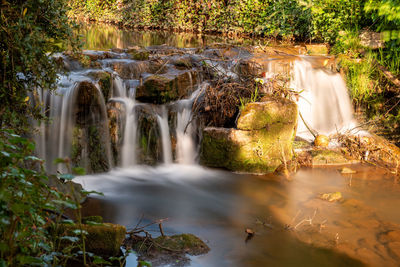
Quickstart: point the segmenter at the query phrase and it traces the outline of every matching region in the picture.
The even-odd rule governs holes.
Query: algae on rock
[[[293,155],[292,145],[296,132],[298,111],[295,103],[289,100],[277,98],[268,98],[266,102],[249,103],[245,106],[244,110],[238,119],[238,129],[230,128],[220,128],[208,127],[203,130],[203,139],[201,145],[201,162],[206,165],[212,167],[223,167],[234,171],[264,173],[272,172],[280,165],[292,159]]]

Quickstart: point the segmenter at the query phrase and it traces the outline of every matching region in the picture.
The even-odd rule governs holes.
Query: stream
[[[197,76],[197,82],[192,82],[192,72],[185,70],[190,78],[190,96],[166,104],[140,103],[135,97],[137,85],[150,75],[144,71],[137,77],[119,78],[116,72],[112,73],[113,83],[110,99],[116,109],[123,104],[125,108],[118,123],[125,126],[119,131],[123,141],[119,141],[121,158],[112,163],[110,135],[96,141],[105,147],[99,153],[111,171],[78,177],[73,180],[82,184],[85,189],[103,192],[105,196],[91,196],[84,206],[84,215],[102,215],[105,221],[125,225],[129,231],[140,222],[142,226],[161,219],[167,219],[163,224],[165,234],[191,233],[203,239],[211,250],[206,255],[194,256],[172,262],[154,262],[154,266],[399,266],[400,258],[400,185],[395,175],[377,167],[360,164],[348,166],[355,172],[348,174],[341,173],[343,166],[334,166],[323,168],[303,168],[288,178],[275,174],[261,175],[240,174],[222,170],[206,168],[198,164],[197,128],[191,124],[191,106],[206,84]],[[118,29],[113,26],[88,25],[80,32],[86,39],[85,48],[92,57],[100,55],[96,50],[163,45],[190,49],[217,43],[230,43],[236,45],[255,45],[261,41],[248,39],[230,40],[215,36],[154,32],[138,32]],[[336,74],[320,70],[310,63],[315,58],[302,56],[294,64],[299,77],[293,86],[304,88],[306,83],[310,84],[310,98],[319,103],[327,101],[322,110],[309,112],[320,116],[312,124],[329,132],[354,122],[350,103],[343,80]],[[60,130],[44,129],[43,141],[38,140],[42,153],[50,151],[56,156],[64,157],[69,150],[62,147],[56,151],[50,141],[69,140],[77,130],[71,130],[70,138],[66,126]],[[99,59],[102,69],[111,72],[128,63],[138,69],[139,61],[125,58],[126,54],[114,51],[109,53],[111,58]],[[107,120],[106,102],[101,95],[99,103],[91,103],[92,115],[83,118],[99,126],[95,130],[100,132],[108,127],[97,122]],[[148,136],[137,130],[144,123],[136,120],[139,112],[149,115],[146,120],[151,121],[150,132],[154,137],[146,139],[146,157],[139,155],[138,148]],[[81,93],[71,80],[93,82],[94,79],[80,78],[87,73],[78,68],[65,86],[73,95]],[[336,97],[340,94],[314,93],[322,80],[324,92],[340,87],[344,100]],[[322,194],[338,192],[342,195],[331,202],[320,198]],[[68,111],[74,109],[66,105],[62,111],[53,112],[64,116],[69,123]],[[130,255],[126,267],[137,266],[137,256]],[[159,235],[158,225],[153,225],[146,228],[155,237]],[[336,110],[331,123],[323,117]],[[256,232],[252,238],[247,238],[246,228]],[[49,104],[62,102],[57,97],[49,98]],[[60,131],[57,137],[44,139],[56,131]],[[101,93],[98,84],[90,90]],[[177,74],[184,71],[173,69]],[[72,129],[74,124],[65,124]]]

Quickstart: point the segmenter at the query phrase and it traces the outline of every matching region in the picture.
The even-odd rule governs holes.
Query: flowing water
[[[79,159],[94,171],[93,163],[88,162],[93,155],[105,156],[103,170],[108,172],[75,178],[85,189],[101,191],[106,196],[91,199],[86,203],[85,214],[100,214],[108,221],[134,227],[140,217],[144,216],[144,223],[168,217],[164,227],[168,234],[191,232],[205,240],[212,250],[208,254],[190,258],[189,266],[361,266],[367,262],[376,266],[396,266],[396,251],[380,237],[388,231],[400,229],[400,217],[396,209],[400,203],[398,196],[400,190],[398,181],[392,176],[372,167],[356,166],[357,174],[348,176],[340,174],[337,169],[320,169],[301,170],[289,181],[277,175],[259,176],[245,175],[203,168],[197,164],[200,134],[192,108],[193,104],[201,98],[208,84],[199,73],[181,71],[168,63],[176,58],[171,57],[159,68],[151,73],[151,67],[144,61],[132,60],[125,52],[102,52],[93,50],[136,45],[150,45],[199,46],[191,36],[188,42],[180,41],[179,36],[169,34],[159,36],[126,32],[107,27],[103,30],[96,28],[95,34],[103,37],[93,40],[93,29],[87,29],[87,55],[105,57],[98,60],[101,69],[85,69],[69,61],[72,70],[67,76],[60,76],[58,90],[54,93],[38,91],[36,99],[43,104],[43,112],[49,119],[49,123],[37,125],[38,133],[35,137],[39,156],[45,158],[48,172],[64,171],[61,165],[55,166],[51,163],[56,157]],[[290,57],[287,72],[291,76],[290,87],[297,91],[302,91],[298,102],[300,111],[307,124],[317,132],[326,134],[354,127],[352,110],[346,87],[340,75],[316,66],[313,62],[314,57],[302,56]],[[155,73],[167,77],[185,75],[183,80],[175,79],[190,92],[184,97],[166,104],[144,103],[135,98],[144,79]],[[111,94],[108,99],[103,93],[100,81],[90,73],[102,71],[111,74]],[[235,78],[234,64],[209,60],[208,65]],[[344,200],[332,203],[320,199],[319,194],[342,191]],[[278,61],[268,58],[266,66],[267,76],[277,74]],[[90,98],[82,96],[81,85],[86,82],[94,93]],[[309,132],[299,119],[299,136],[310,138]],[[245,228],[256,230],[255,237],[246,241]],[[137,266],[136,257],[130,256],[127,266]],[[100,139],[93,138],[93,133],[107,132]],[[93,144],[103,150],[93,152]],[[196,57],[192,50],[184,50],[189,53]],[[103,38],[108,34],[117,38]],[[109,44],[100,43],[112,39]],[[110,134],[108,128],[116,130]],[[154,228],[149,228],[157,236]],[[164,65],[168,69],[163,73]]]

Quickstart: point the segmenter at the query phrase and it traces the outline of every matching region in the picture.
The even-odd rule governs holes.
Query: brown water
[[[309,169],[300,171],[292,177],[292,182],[275,175],[263,176],[243,175],[222,171],[210,170],[197,166],[171,165],[157,168],[139,167],[132,169],[117,170],[106,174],[84,177],[79,179],[87,189],[105,192],[105,197],[90,200],[86,214],[102,214],[107,221],[126,225],[128,229],[135,226],[139,218],[143,215],[145,219],[144,223],[163,218],[169,218],[164,225],[165,231],[169,234],[190,232],[205,240],[212,250],[208,254],[192,258],[191,266],[360,266],[367,264],[374,266],[398,266],[396,255],[382,236],[387,232],[400,229],[400,216],[398,209],[400,202],[400,185],[392,176],[372,167],[362,166],[353,166],[357,173],[350,175],[343,175],[336,169]],[[330,202],[319,199],[319,193],[342,192],[343,199],[337,202]],[[246,243],[245,228],[252,228],[256,233],[255,237]],[[129,266],[135,266],[135,258],[131,257]],[[157,236],[157,227],[150,229]],[[304,221],[312,217],[312,224]]]

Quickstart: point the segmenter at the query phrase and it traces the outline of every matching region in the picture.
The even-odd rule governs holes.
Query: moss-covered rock
[[[203,137],[201,149],[201,163],[211,167],[223,167],[235,171],[263,173],[272,172],[283,162],[288,161],[292,158],[292,143],[295,132],[295,124],[281,124],[272,125],[265,129],[249,131],[239,130],[228,128],[206,128],[203,132]]]
[[[146,50],[142,49],[138,50],[132,50],[128,53],[131,55],[132,59],[137,60],[143,61],[144,60],[148,60],[150,55],[150,52]]]
[[[275,123],[292,124],[296,123],[298,114],[297,109],[297,105],[292,101],[284,98],[274,97],[265,97],[261,100],[264,102],[255,102],[247,104],[241,112],[237,122],[237,128],[241,130],[259,130],[267,127]]]
[[[263,173],[272,172],[280,165],[291,160],[293,155],[292,150],[292,146],[296,131],[298,110],[295,103],[286,99],[269,97],[265,98],[265,102],[249,103],[244,108],[238,119],[237,129],[229,128],[219,128],[209,127],[204,129],[201,147],[201,162],[207,166],[216,167],[223,167],[235,171]]]
[[[97,81],[99,85],[105,100],[106,101],[111,97],[111,93],[112,79],[111,74],[105,71],[93,71],[95,72],[91,72],[87,75]]]
[[[161,75],[157,74],[149,76],[145,81],[143,85],[138,87],[136,93],[136,98],[141,101],[149,103],[162,104],[177,100],[182,98],[187,97],[188,93],[192,90],[192,86],[196,81],[197,75],[193,72],[188,70],[184,71],[174,70],[177,71],[173,74],[169,74]]]
[[[94,225],[82,224],[82,230],[87,232],[85,244],[86,250],[93,253],[97,255],[108,256],[116,256],[120,254],[120,248],[125,238],[126,232],[126,227],[118,224],[105,223],[100,225]],[[80,226],[77,224],[72,225],[61,225],[58,230],[59,235],[64,236],[75,236],[73,230],[80,230]]]
[[[336,165],[347,164],[352,163],[352,161],[344,156],[341,152],[333,150],[323,149],[315,149],[308,152],[311,154],[312,160],[312,165],[314,166],[327,165]]]

